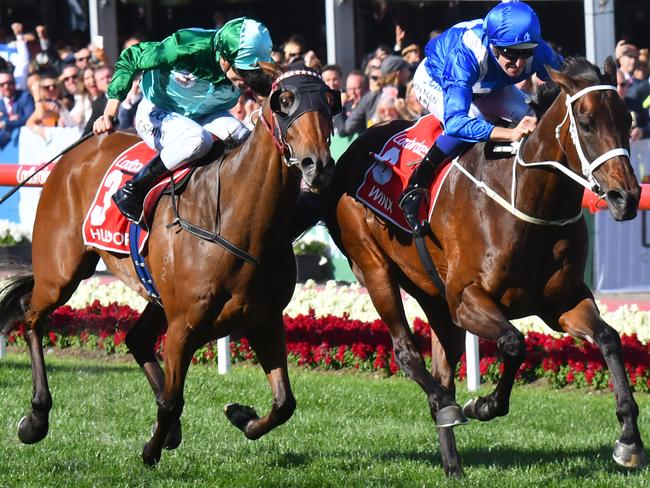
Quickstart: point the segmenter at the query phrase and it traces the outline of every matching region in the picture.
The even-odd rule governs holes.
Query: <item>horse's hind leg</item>
[[[448,297],[460,297],[460,303],[454,304],[450,303],[450,309],[456,311],[456,317],[458,324],[466,330],[479,336],[497,341],[497,346],[504,365],[504,370],[495,389],[490,395],[470,400],[463,408],[464,413],[469,417],[484,421],[506,415],[509,411],[509,400],[517,371],[524,360],[526,355],[524,336],[508,321],[492,298],[481,288],[476,283],[464,288],[461,293],[448,292]]]
[[[362,271],[363,278],[374,306],[382,319],[387,325],[390,333],[397,363],[407,376],[418,384],[424,391],[427,397],[431,414],[436,423],[441,449],[443,467],[447,476],[462,477],[462,471],[451,427],[467,422],[452,393],[438,382],[427,369],[424,360],[419,351],[405,315],[399,288],[396,281],[392,275],[388,264],[379,250],[365,242],[364,248],[355,262]],[[348,252],[355,250],[348,246]]]
[[[447,304],[441,299],[434,301],[416,289],[407,291],[417,300],[424,312],[432,330],[431,341],[432,351],[431,358],[432,362],[431,373],[435,380],[450,391],[455,399],[455,387],[454,378],[456,367],[464,351],[465,330],[455,326],[452,322]],[[438,428],[438,434],[444,470],[449,475],[462,476],[462,471],[457,450],[453,428],[449,427]]]
[[[98,259],[96,255],[79,255],[77,264],[68,277],[55,273],[53,269],[50,276],[39,274],[34,274],[34,287],[24,314],[27,332],[27,343],[29,350],[32,368],[33,391],[32,396],[32,409],[30,413],[21,419],[18,428],[18,437],[24,444],[30,444],[38,442],[46,436],[49,428],[49,412],[52,406],[52,400],[47,380],[42,345],[42,338],[44,326],[47,317],[54,309],[67,301],[76,289],[81,279],[91,274]]]
[[[127,334],[125,342],[131,353],[143,372],[154,394],[157,401],[161,398],[164,386],[165,376],[157,358],[154,348],[158,338],[163,332],[167,324],[163,308],[154,303],[149,303],[143,311],[139,319]],[[164,445],[165,449],[174,449],[179,446],[182,440],[181,424],[180,419],[171,426]]]
[[[287,421],[293,414],[296,404],[291,388],[287,368],[286,350],[284,324],[281,316],[277,316],[267,324],[260,325],[247,332],[247,337],[266,375],[271,387],[273,398],[272,410],[265,416],[260,419],[254,409],[250,407],[237,404],[230,404],[226,406],[224,412],[230,422],[244,432],[245,436],[250,439],[257,439],[279,425]]]
[[[577,301],[574,307],[564,313],[558,312],[555,317],[542,317],[552,328],[558,328],[576,337],[594,341],[599,347],[611,374],[616,402],[616,415],[622,426],[622,432],[614,447],[613,458],[619,464],[628,468],[640,468],[646,465],[646,460],[644,448],[637,422],[639,409],[632,392],[623,362],[621,341],[617,332],[602,319],[590,292],[585,289],[581,299]]]

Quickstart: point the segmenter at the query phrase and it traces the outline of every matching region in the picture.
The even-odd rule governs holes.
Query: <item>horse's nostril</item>
[[[624,206],[626,203],[626,192],[617,189],[614,189],[607,191],[606,196],[607,201],[612,205],[618,207]]]

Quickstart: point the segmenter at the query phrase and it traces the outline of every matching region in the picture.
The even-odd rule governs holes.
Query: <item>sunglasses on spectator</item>
[[[77,57],[75,57],[75,60],[78,61],[89,61],[91,58],[90,54],[89,56]]]
[[[514,62],[520,59],[527,59],[533,56],[534,50],[533,48],[527,49],[518,49],[512,48],[496,47],[497,51],[500,55],[504,57],[510,61]]]
[[[57,88],[56,85],[57,84],[49,84],[45,85],[41,85],[41,88],[45,90],[52,90]]]
[[[304,54],[301,52],[297,52],[293,53],[288,53],[287,56],[288,58],[292,58],[301,56]]]
[[[63,82],[67,82],[72,80],[76,81],[77,80],[77,76],[75,75],[71,75],[63,78],[62,79]]]
[[[7,86],[10,86],[15,85],[15,81],[11,80],[3,82],[0,83],[0,87],[3,88]]]

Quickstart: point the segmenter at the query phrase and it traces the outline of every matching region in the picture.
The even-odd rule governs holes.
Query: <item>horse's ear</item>
[[[570,77],[567,76],[560,71],[556,70],[550,66],[545,64],[544,66],[548,73],[552,81],[562,88],[567,93],[571,90],[574,85]]]
[[[320,73],[322,69],[322,64],[320,60],[315,56],[314,56],[309,59],[307,64],[305,65],[309,68],[313,69],[318,72]]]
[[[608,76],[610,81],[612,85],[616,86],[617,82],[617,78],[616,73],[617,69],[616,64],[612,56],[610,55],[605,59],[604,68],[604,73]]]
[[[273,80],[275,80],[284,70],[277,64],[260,61],[259,65],[263,72]]]

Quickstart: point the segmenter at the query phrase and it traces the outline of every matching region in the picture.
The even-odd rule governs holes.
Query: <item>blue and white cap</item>
[[[504,2],[499,4],[489,11],[484,20],[483,25],[488,37],[489,42],[493,45],[503,47],[509,47],[521,49],[527,49],[536,47],[541,41],[541,30],[538,16],[530,6],[522,2],[513,1],[511,2]]]

